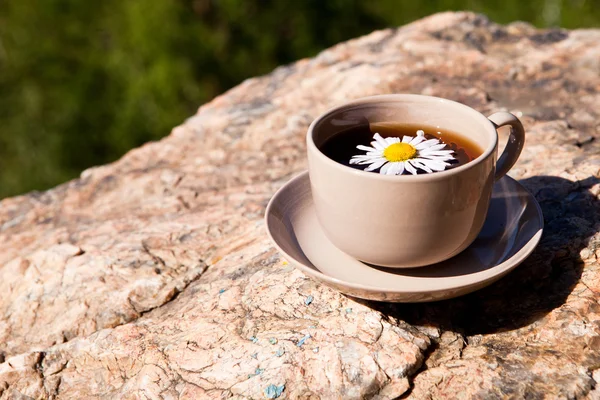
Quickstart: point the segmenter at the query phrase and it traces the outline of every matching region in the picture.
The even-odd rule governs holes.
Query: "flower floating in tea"
[[[356,155],[351,158],[350,164],[368,165],[364,171],[374,171],[380,167],[379,174],[390,175],[400,175],[407,171],[414,175],[418,173],[417,169],[430,173],[436,171],[442,171],[449,165],[446,161],[453,160],[453,150],[442,150],[447,146],[438,139],[426,139],[422,130],[418,130],[416,137],[404,136],[401,141],[398,137],[383,138],[377,132],[373,137],[372,147],[357,145],[358,149],[366,151],[366,155]]]

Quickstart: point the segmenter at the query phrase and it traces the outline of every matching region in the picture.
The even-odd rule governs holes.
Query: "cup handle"
[[[522,124],[518,118],[512,114],[507,112],[498,112],[489,116],[488,118],[494,125],[496,129],[503,126],[509,125],[511,128],[507,144],[503,152],[498,159],[496,166],[495,179],[496,181],[503,177],[512,167],[517,160],[522,150],[525,140],[525,132]]]

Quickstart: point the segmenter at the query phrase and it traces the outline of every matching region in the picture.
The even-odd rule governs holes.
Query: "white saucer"
[[[534,249],[541,238],[543,227],[543,217],[540,207],[534,197],[519,183],[507,175],[495,184],[489,211],[482,231],[472,245],[463,252],[449,260],[429,266],[412,269],[391,269],[368,265],[353,258],[336,248],[325,236],[318,222],[313,205],[308,171],[287,182],[272,198],[267,208],[265,218],[268,233],[275,245],[288,261],[308,275],[350,296],[371,300],[397,302],[422,302],[446,299],[462,295],[482,288],[499,279],[521,263]]]

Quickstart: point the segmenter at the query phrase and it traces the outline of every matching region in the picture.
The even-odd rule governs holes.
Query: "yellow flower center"
[[[409,160],[415,156],[417,152],[416,148],[409,144],[400,142],[392,144],[385,148],[383,154],[386,159],[391,162],[397,162]]]

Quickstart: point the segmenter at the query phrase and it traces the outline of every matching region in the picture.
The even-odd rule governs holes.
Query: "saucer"
[[[517,181],[507,176],[495,183],[489,210],[483,229],[471,246],[453,258],[430,266],[407,269],[393,269],[369,265],[355,259],[338,249],[328,240],[318,222],[312,198],[308,172],[304,172],[287,183],[273,196],[267,208],[265,217],[268,234],[277,248],[291,264],[313,278],[350,296],[370,300],[394,302],[420,302],[442,300],[466,294],[487,286],[505,275],[521,263],[534,249],[541,238],[543,227],[543,216],[539,205],[532,195]]]

